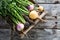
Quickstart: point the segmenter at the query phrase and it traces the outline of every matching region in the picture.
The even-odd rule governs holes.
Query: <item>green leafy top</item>
[[[0,0],[0,11],[2,14],[2,16],[6,16],[7,13],[6,12],[7,6],[9,2],[10,4],[12,0]],[[3,11],[2,12],[2,10],[3,10]]]

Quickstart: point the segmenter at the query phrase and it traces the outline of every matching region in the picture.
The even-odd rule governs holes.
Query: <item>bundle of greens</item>
[[[29,16],[31,19],[35,19],[36,17],[38,17],[38,13],[34,11],[32,12],[32,10],[34,10],[34,4],[28,0],[0,0],[0,14],[3,17],[9,16],[11,21],[13,21],[13,24],[15,24],[18,31],[22,31],[24,28],[26,24],[26,26],[29,26],[30,25],[30,23],[33,23],[34,22],[29,19]],[[27,16],[27,19],[28,21],[27,22],[25,17],[22,16],[25,15]],[[41,10],[41,8],[42,8],[42,10],[44,9],[42,7],[39,7],[39,10]],[[35,16],[34,16],[35,15]],[[29,21],[29,22],[28,21]],[[31,22],[30,21],[31,21]],[[30,22],[30,23],[29,23]]]
[[[14,24],[18,26],[16,26],[18,31],[20,31],[24,29],[24,26],[26,24],[26,25],[29,25],[29,23],[24,19],[24,17],[22,16],[22,14],[29,15],[29,12],[28,9],[25,7],[31,3],[30,1],[26,0],[24,1],[24,0],[0,0],[0,15],[2,15],[3,17],[6,17],[8,15],[10,17],[10,20],[12,20]],[[28,4],[29,1],[29,4]],[[22,2],[24,2],[22,3]],[[24,4],[23,4],[24,3]]]

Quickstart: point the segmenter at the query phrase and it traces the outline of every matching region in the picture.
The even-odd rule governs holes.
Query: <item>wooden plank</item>
[[[11,33],[11,30],[9,29],[0,29],[0,40],[10,40],[11,39],[11,35],[10,37]]]
[[[1,28],[4,29],[10,29],[11,25],[9,24],[8,23],[5,19],[0,16],[0,30]]]
[[[60,28],[60,16],[58,16],[57,19],[57,28]]]
[[[38,25],[34,28],[54,28],[55,24],[56,26],[55,22],[57,21],[53,20],[46,20],[46,23],[42,23],[36,24]]]
[[[13,40],[51,40],[60,39],[60,30],[56,29],[46,29],[42,30],[38,29],[33,29],[22,39],[20,39],[19,36],[18,37],[15,33],[15,37],[14,35]]]
[[[60,0],[33,0],[37,3],[59,3],[60,1]]]

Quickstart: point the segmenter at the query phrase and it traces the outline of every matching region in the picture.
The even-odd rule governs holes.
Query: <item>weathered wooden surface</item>
[[[46,29],[42,30],[38,29],[32,29],[23,39],[19,38],[19,37],[16,33],[15,31],[15,35],[12,37],[14,37],[13,40],[59,40],[60,38],[60,30],[56,29]]]
[[[11,29],[0,29],[0,40],[11,40]]]
[[[60,3],[60,0],[33,0],[37,3]],[[59,2],[56,2],[57,1]]]
[[[42,3],[38,5],[40,5],[44,7],[44,8],[48,13],[45,17],[46,22],[44,23],[40,22],[35,26],[37,27],[35,27],[30,31],[29,32],[23,39],[20,38],[18,33],[14,31],[11,29],[10,30],[11,26],[1,17],[0,18],[0,35],[1,33],[0,38],[2,40],[6,39],[5,40],[60,40],[60,4],[52,4],[53,3],[58,0],[36,0],[34,0],[38,3]],[[57,1],[59,1],[60,3],[60,0]],[[44,3],[45,3],[45,4],[41,4]],[[51,4],[49,4],[50,2]],[[46,4],[46,3],[47,3],[48,4]],[[1,30],[1,28],[2,28],[2,29]],[[6,32],[7,31],[9,32]],[[10,33],[11,33],[11,34],[10,35]],[[8,38],[9,39],[7,39],[7,38]],[[12,39],[10,39],[10,38],[11,38]]]

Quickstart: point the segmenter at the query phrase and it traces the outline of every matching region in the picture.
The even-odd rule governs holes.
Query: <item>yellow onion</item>
[[[34,10],[30,12],[29,17],[32,19],[37,19],[38,17],[38,12]]]

